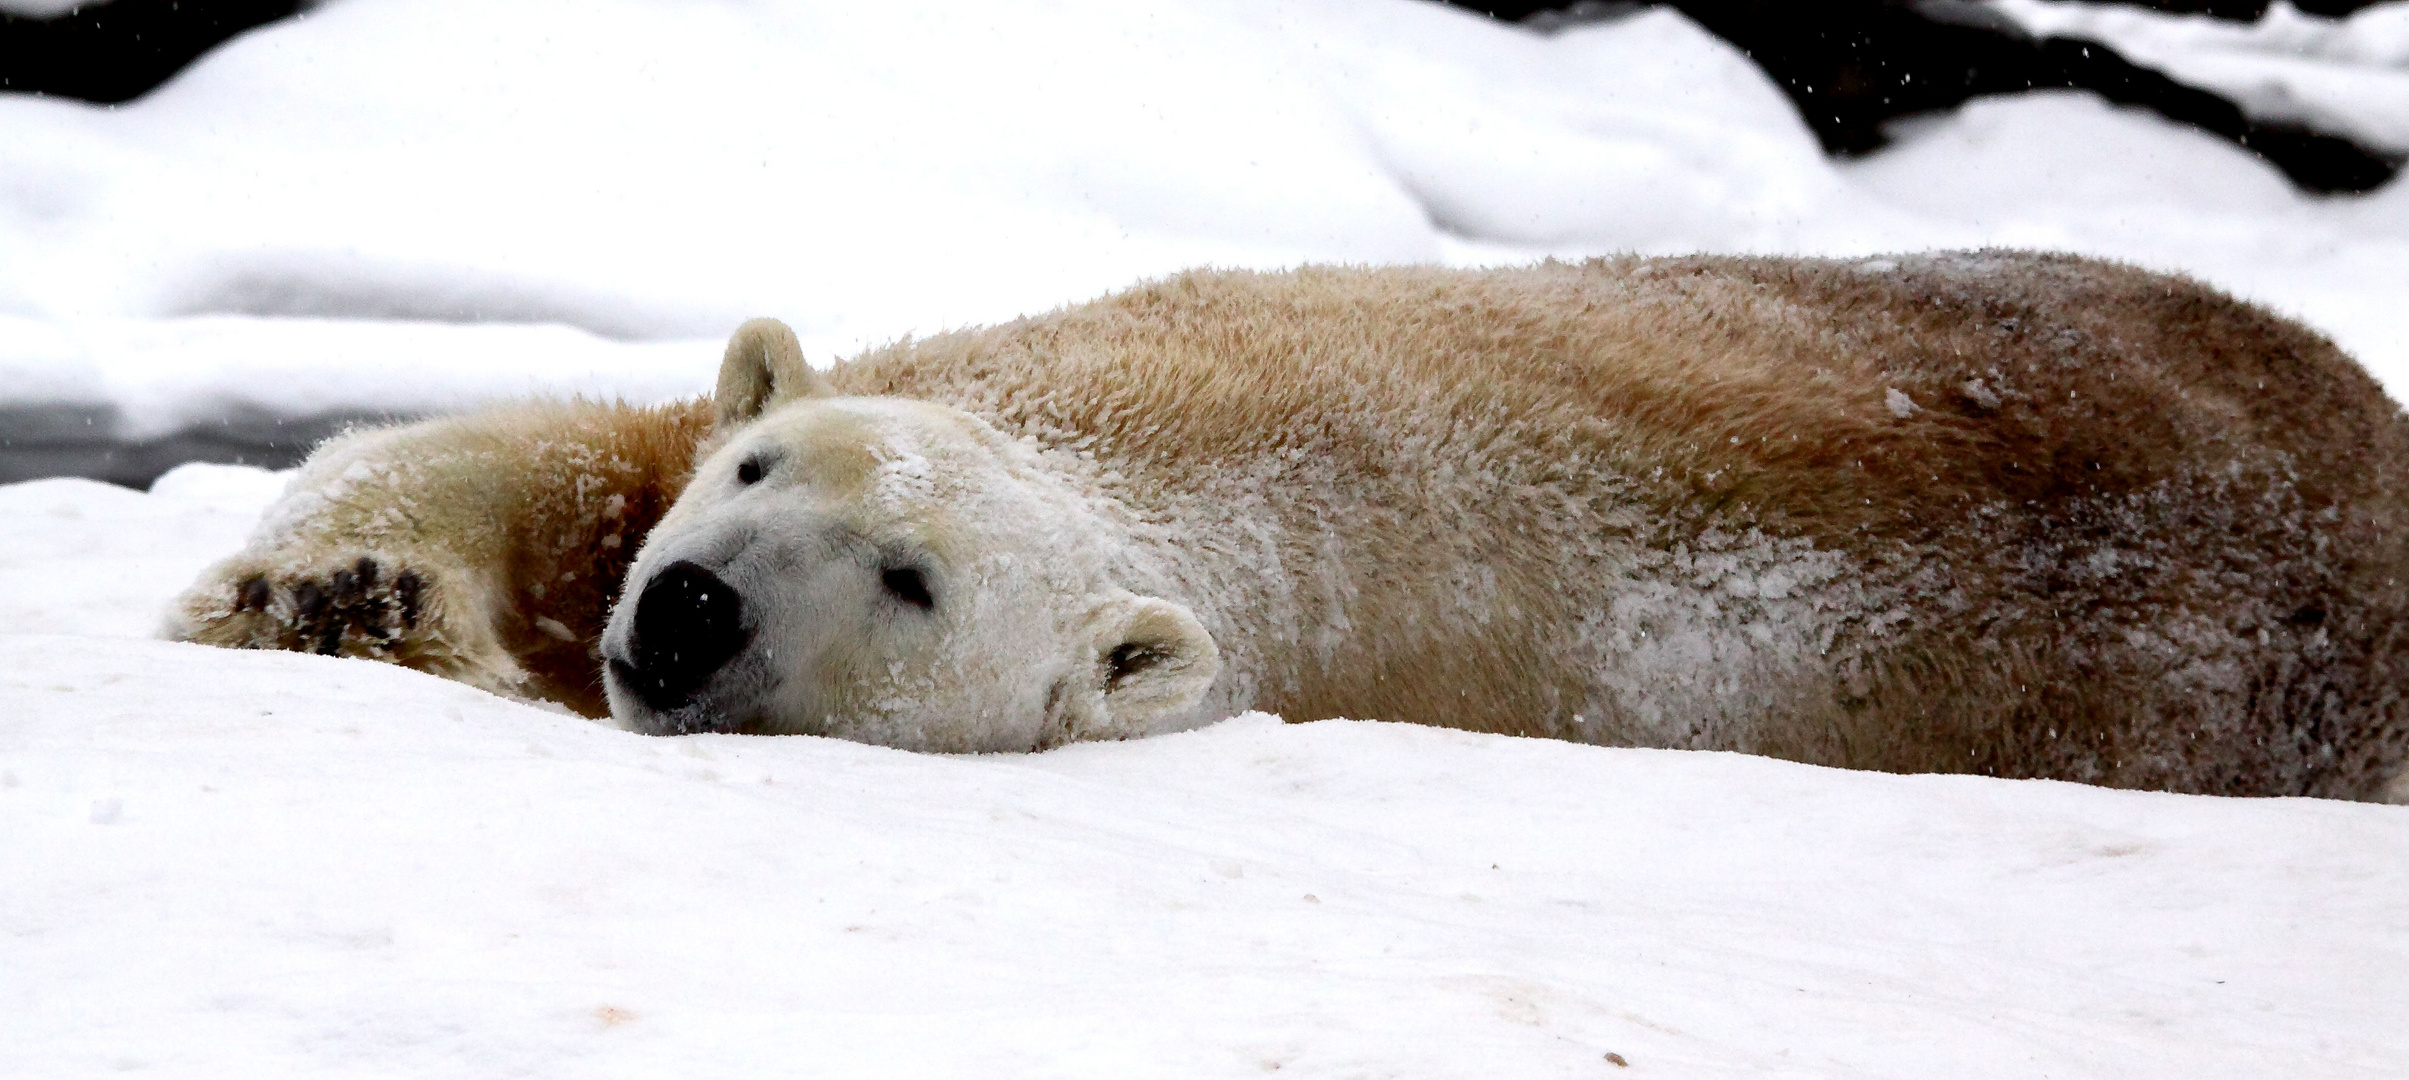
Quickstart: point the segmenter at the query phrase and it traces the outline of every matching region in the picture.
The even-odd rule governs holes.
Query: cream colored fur
[[[507,691],[549,695],[593,711],[597,690],[528,689],[528,575],[497,571],[493,550],[550,546],[562,574],[597,543],[600,508],[529,510],[591,460],[626,463],[590,488],[666,506],[702,448],[698,493],[750,438],[802,446],[872,415],[892,419],[879,435],[839,437],[876,457],[958,440],[959,484],[1001,502],[974,515],[980,556],[1044,559],[1065,590],[1013,595],[1060,632],[949,639],[956,660],[1041,645],[1029,658],[947,682],[940,664],[887,688],[906,708],[760,722],[754,730],[822,730],[928,748],[1023,746],[1178,727],[1257,707],[1300,720],[1344,714],[1612,744],[1741,750],[1842,766],[1993,773],[2189,791],[2382,798],[2409,757],[2401,603],[2409,426],[2363,371],[2314,333],[2182,279],[2068,257],[1988,252],[1865,260],[1621,259],[1503,271],[1319,268],[1284,274],[1191,273],[1033,319],[886,346],[811,378],[777,329],[752,323],[732,341],[716,437],[701,433],[699,404],[678,419],[598,406],[529,409],[355,438],[326,449],[251,548],[187,594],[175,632],[199,640],[293,648],[326,643],[322,619],[296,631],[291,592],[371,553],[446,583],[433,631],[338,634],[334,650],[385,656]],[[1078,637],[1111,595],[1189,617],[1214,650],[1211,681],[1133,726],[1045,695],[1114,636]],[[715,529],[708,499],[680,505],[649,544]],[[607,598],[553,622],[588,649],[603,636]],[[502,482],[523,454],[563,472],[533,487]],[[971,684],[1012,687],[934,727]],[[643,433],[644,461],[590,448]],[[266,580],[267,611],[239,602],[251,581]],[[923,415],[876,404],[894,397],[938,408]]]
[[[530,404],[496,412],[346,435],[318,449],[242,551],[215,566],[169,611],[165,636],[222,645],[327,652],[387,659],[501,693],[558,702],[594,715],[605,708],[591,647],[638,547],[674,497],[709,426],[708,402],[655,410],[568,403]]]

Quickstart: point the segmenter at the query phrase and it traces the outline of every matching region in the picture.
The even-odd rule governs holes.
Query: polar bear
[[[665,407],[545,403],[350,435],[317,452],[244,550],[204,574],[169,617],[174,638],[385,659],[653,732],[813,733],[937,751],[1012,751],[1178,730],[1253,708],[1300,720],[1347,715],[1627,746],[1735,750],[1845,767],[2043,777],[2178,791],[2380,798],[2409,755],[2409,660],[2399,581],[2409,575],[2409,423],[2358,365],[2309,330],[2185,279],[2069,256],[1988,251],[1845,260],[1627,257],[1499,270],[1348,268],[1187,273],[1038,317],[893,344],[815,372],[783,325],[758,320],[735,333],[713,398]]]

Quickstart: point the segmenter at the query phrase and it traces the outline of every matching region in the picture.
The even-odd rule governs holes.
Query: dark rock
[[[176,465],[193,461],[254,465],[274,469],[297,466],[318,443],[360,423],[398,419],[388,415],[338,414],[286,419],[256,410],[242,410],[157,437],[124,436],[118,413],[112,407],[69,404],[0,404],[0,484],[54,476],[81,476],[141,489]]]
[[[107,104],[129,101],[155,88],[205,52],[241,32],[293,15],[307,7],[307,0],[115,0],[108,3],[88,4],[64,15],[44,19],[0,14],[0,90],[44,94]]]

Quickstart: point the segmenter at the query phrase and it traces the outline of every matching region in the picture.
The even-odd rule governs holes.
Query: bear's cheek
[[[1060,680],[1050,643],[1027,635],[999,639],[962,627],[915,654],[881,658],[864,650],[856,660],[823,668],[818,694],[826,713],[817,721],[825,734],[917,750],[955,752],[1030,750],[1035,744],[1046,712],[1048,688]]]

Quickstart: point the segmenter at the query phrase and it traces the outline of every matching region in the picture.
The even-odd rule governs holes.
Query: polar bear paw
[[[175,604],[162,633],[168,638],[227,648],[293,651],[378,660],[429,672],[504,694],[520,694],[528,677],[502,646],[485,612],[489,609],[482,576],[452,563],[433,568],[408,563],[387,553],[348,553],[305,561],[238,557],[209,574]]]
[[[170,637],[227,647],[267,649],[390,658],[419,636],[429,621],[431,596],[429,579],[412,568],[392,568],[374,556],[361,555],[307,568],[282,571],[231,566],[185,595],[167,631]]]
[[[415,570],[403,569],[388,574],[375,558],[364,555],[349,563],[318,574],[306,574],[279,581],[264,573],[254,573],[234,583],[230,614],[239,617],[250,612],[255,630],[271,632],[276,640],[259,645],[329,655],[373,655],[388,653],[421,625],[427,599],[425,579]]]

